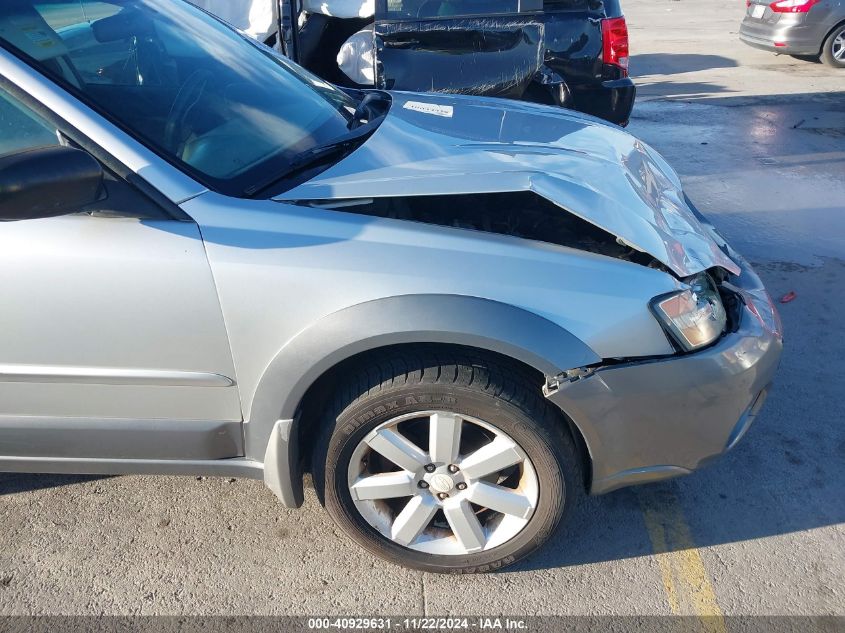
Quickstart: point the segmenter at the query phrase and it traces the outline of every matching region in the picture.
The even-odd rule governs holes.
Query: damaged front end
[[[273,199],[368,215],[479,230],[561,245],[668,270],[679,280],[716,267],[738,275],[739,269],[720,247],[686,203],[678,177],[655,151],[621,130],[561,110],[481,97],[390,93],[392,103],[380,126],[362,146],[326,171]]]
[[[622,487],[688,474],[734,447],[748,430],[763,405],[781,357],[783,346],[781,324],[774,305],[759,278],[744,260],[732,252],[741,265],[741,275],[728,275],[717,286],[724,299],[727,317],[724,329],[714,341],[699,350],[679,352],[674,356],[637,359],[608,359],[594,366],[573,369],[548,379],[544,392],[547,398],[564,411],[581,433],[592,463],[590,490],[592,494],[602,494]]]
[[[339,210],[350,213],[479,231],[548,243],[611,257],[666,271],[665,267],[649,254],[636,250],[615,236],[575,215],[566,212],[551,202],[531,191],[473,194],[388,197],[353,199],[294,201],[298,204],[318,208]]]
[[[782,335],[776,311],[759,278],[745,261],[731,249],[684,196],[679,178],[656,151],[619,129],[555,109],[474,97],[392,93],[393,103],[381,125],[364,145],[329,169],[275,199],[289,203],[407,222],[417,222],[529,240],[544,252],[560,247],[580,251],[586,270],[595,255],[626,261],[625,268],[646,267],[667,283],[651,297],[647,288],[618,287],[627,273],[619,271],[619,279],[596,279],[580,299],[589,303],[545,306],[573,326],[608,318],[600,307],[605,297],[627,292],[632,313],[647,319],[662,344],[647,348],[630,344],[632,316],[599,330],[588,341],[601,360],[548,377],[543,391],[580,432],[592,466],[590,490],[595,493],[690,472],[735,445],[759,411],[782,354]]]

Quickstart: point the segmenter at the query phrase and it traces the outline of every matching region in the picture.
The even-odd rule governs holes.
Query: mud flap
[[[304,500],[304,494],[302,480],[302,473],[300,469],[298,445],[296,434],[291,432],[295,427],[296,419],[285,419],[276,421],[271,432],[264,458],[264,483],[282,502],[286,507],[293,508],[300,507]]]

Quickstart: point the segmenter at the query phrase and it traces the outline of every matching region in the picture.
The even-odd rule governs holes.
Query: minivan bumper
[[[636,97],[636,86],[629,77],[618,79],[606,80],[596,84],[588,84],[572,86],[573,109],[590,114],[616,124],[625,126],[629,121]]]
[[[638,361],[601,367],[584,377],[563,383],[547,397],[567,414],[581,432],[592,462],[591,494],[599,494],[630,485],[658,480],[689,473],[729,450],[742,438],[762,406],[782,354],[782,337],[780,321],[774,306],[758,277],[746,262],[736,257],[742,267],[742,276],[731,281],[740,300],[738,326],[709,348],[698,352],[661,359]]]

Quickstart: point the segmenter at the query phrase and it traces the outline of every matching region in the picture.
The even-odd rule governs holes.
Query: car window
[[[250,186],[285,170],[293,156],[348,133],[349,113],[357,103],[339,90],[182,0],[4,0],[0,5],[0,42],[53,78],[164,157],[184,168],[207,186],[230,195],[242,195]]]
[[[411,18],[417,19],[488,15],[515,13],[519,13],[519,0],[386,0],[387,4],[385,18],[394,20]]]
[[[0,156],[29,149],[54,145],[58,145],[58,137],[55,128],[47,123],[5,91],[0,90]]]
[[[140,67],[139,52],[139,43],[136,37],[121,38],[100,42],[95,35],[93,25],[100,20],[116,15],[120,12],[120,6],[106,2],[87,2],[62,0],[37,3],[35,7],[48,24],[61,38],[66,47],[68,58],[83,84],[146,85],[156,82],[160,83],[160,78],[144,76]]]

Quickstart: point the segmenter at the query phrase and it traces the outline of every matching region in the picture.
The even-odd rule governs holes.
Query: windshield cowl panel
[[[246,189],[288,169],[291,158],[346,136],[358,101],[267,48],[256,44],[213,17],[182,0],[55,0],[50,3],[30,0],[12,0],[0,7],[0,43],[156,152],[212,190],[231,196],[243,196]]]

